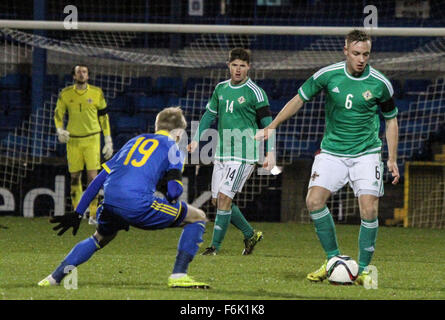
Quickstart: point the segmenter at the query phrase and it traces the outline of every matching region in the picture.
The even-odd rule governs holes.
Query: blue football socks
[[[76,267],[81,264],[87,261],[100,247],[98,242],[94,236],[92,236],[78,243],[69,253],[61,263],[52,274],[52,276],[58,284],[72,269],[72,267]]]
[[[193,259],[197,252],[199,248],[199,244],[203,242],[202,236],[203,236],[205,229],[205,221],[197,221],[199,222],[192,223],[185,226],[181,235],[178,245],[178,251],[172,274],[181,273],[186,274],[189,264]]]

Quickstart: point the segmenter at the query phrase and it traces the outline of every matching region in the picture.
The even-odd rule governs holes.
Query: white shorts
[[[380,197],[384,195],[383,184],[383,165],[380,154],[369,154],[354,158],[350,158],[334,156],[326,153],[321,153],[316,156],[312,167],[311,176],[309,183],[309,188],[315,186],[319,186],[329,190],[333,193],[339,190],[348,182],[353,190],[356,197],[364,194],[368,194]]]
[[[215,161],[213,170],[212,179],[212,198],[217,198],[219,192],[233,199],[237,192],[241,191],[245,183],[249,178],[254,170],[255,166],[254,164],[250,164],[232,161],[223,162]]]

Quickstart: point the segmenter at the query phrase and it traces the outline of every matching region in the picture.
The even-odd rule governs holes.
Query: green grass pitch
[[[145,231],[131,228],[129,232],[122,232],[106,247],[97,253],[86,263],[78,267],[78,288],[69,290],[62,285],[58,287],[40,288],[36,284],[54,269],[76,243],[93,234],[94,228],[83,221],[77,235],[73,237],[70,230],[61,237],[57,236],[47,218],[0,217],[0,300],[7,300],[37,300],[60,299],[65,300],[102,299],[199,300],[276,300],[325,299],[445,299],[445,239],[443,230],[395,228],[379,227],[376,251],[372,263],[378,269],[378,289],[371,289],[355,286],[334,286],[325,281],[321,283],[311,283],[305,279],[306,274],[318,268],[323,261],[323,253],[312,226],[292,223],[252,223],[254,227],[264,232],[264,239],[259,243],[252,256],[242,256],[243,243],[241,233],[231,225],[222,248],[218,256],[196,256],[189,268],[189,274],[202,281],[208,282],[213,287],[208,290],[186,289],[169,289],[166,284],[175,259],[177,242],[182,229],[169,229],[157,231]],[[357,259],[357,239],[359,226],[337,225],[337,235],[342,253]],[[200,252],[208,245],[212,234],[213,223],[209,223]]]

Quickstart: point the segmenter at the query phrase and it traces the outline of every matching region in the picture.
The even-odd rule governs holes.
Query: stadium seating
[[[173,95],[178,97],[182,96],[183,92],[183,83],[182,78],[178,77],[166,77],[160,76],[162,77],[157,78],[155,82],[154,89],[154,93],[157,94]]]
[[[22,107],[26,105],[27,104],[24,99],[22,90],[14,89],[4,89],[0,91],[0,105],[10,108]]]
[[[417,94],[422,93],[426,92],[427,88],[431,83],[431,81],[427,79],[408,79],[405,81],[404,88],[404,94],[409,95],[419,95]]]
[[[137,78],[131,78],[129,79],[130,83],[126,89],[127,92],[136,93],[138,93],[151,94],[153,89],[152,86],[152,78],[150,77],[139,77]]]
[[[45,76],[45,80],[44,87],[45,92],[56,92],[61,89],[60,87],[60,83],[58,75],[53,74],[49,74]]]
[[[395,79],[391,79],[391,83],[393,87],[394,91],[394,98],[401,98],[403,95],[402,87],[401,82],[400,80]]]
[[[207,93],[209,88],[203,88],[204,84],[211,83],[208,79],[197,77],[191,77],[184,81],[179,77],[167,77],[161,76],[154,80],[149,76],[128,78],[122,92],[118,92],[114,98],[107,99],[114,138],[120,136],[126,142],[131,135],[149,131],[154,129],[154,123],[157,112],[168,106],[185,105],[191,107],[197,102],[195,97],[191,101],[186,100],[188,92]],[[29,77],[25,75],[16,73],[0,78],[0,92],[1,124],[0,138],[5,138],[8,132],[20,124],[24,117],[22,112],[10,110],[24,110],[24,107],[29,108],[29,101],[24,101],[24,90],[29,87]],[[401,121],[409,121],[409,128],[406,133],[413,133],[421,129],[415,119],[415,114],[409,114],[409,106],[413,101],[421,107],[422,103],[417,101],[418,95],[433,94],[428,86],[432,82],[428,79],[390,79],[394,89],[394,95]],[[272,113],[274,117],[296,93],[298,89],[303,83],[305,79],[287,78],[278,79],[267,78],[254,80],[267,93]],[[56,95],[61,88],[72,82],[72,76],[67,74],[62,77],[53,74],[45,76],[45,101],[51,100],[52,95]],[[289,150],[298,150],[304,157],[313,154],[315,146],[313,143],[305,143],[297,141],[297,145],[289,146],[286,141],[282,147],[293,147]],[[96,85],[117,83],[121,79],[111,75],[96,75],[95,80]],[[205,101],[194,107],[203,109],[209,97],[203,97]],[[65,150],[56,148],[55,155],[64,154]],[[307,131],[307,135],[301,137],[312,139],[311,133]],[[299,119],[295,119],[300,127],[304,124]],[[385,123],[382,119],[382,131]]]
[[[0,88],[8,89],[25,90],[29,88],[30,83],[30,79],[28,75],[15,73],[10,73],[12,74],[8,74],[5,76],[0,78]]]
[[[296,95],[299,88],[304,82],[304,79],[280,79],[277,85],[275,98],[283,98],[290,99]]]
[[[112,118],[111,121],[113,125],[113,129],[117,130],[117,132],[134,133],[139,133],[146,132],[147,126],[146,120],[140,117],[136,116],[132,116],[132,117],[124,115],[120,115],[115,118]]]
[[[254,80],[255,83],[265,91],[267,96],[268,96],[269,100],[275,97],[276,95],[275,90],[276,92],[276,83],[275,79],[257,79],[259,80]]]

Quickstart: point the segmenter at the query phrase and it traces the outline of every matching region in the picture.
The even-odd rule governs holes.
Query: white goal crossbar
[[[253,34],[276,35],[316,35],[339,36],[344,35],[352,29],[358,27],[339,27],[319,26],[315,27],[301,26],[256,26],[234,25],[212,25],[204,24],[200,25],[188,24],[168,24],[146,23],[120,23],[98,22],[77,22],[75,29],[70,21],[67,29],[67,22],[59,21],[4,20],[0,20],[0,28],[27,29],[43,30],[90,31],[115,32],[183,33],[234,34]],[[367,31],[374,36],[398,36],[405,37],[412,36],[435,37],[445,37],[445,28],[421,28],[381,27],[379,28],[359,28]]]

